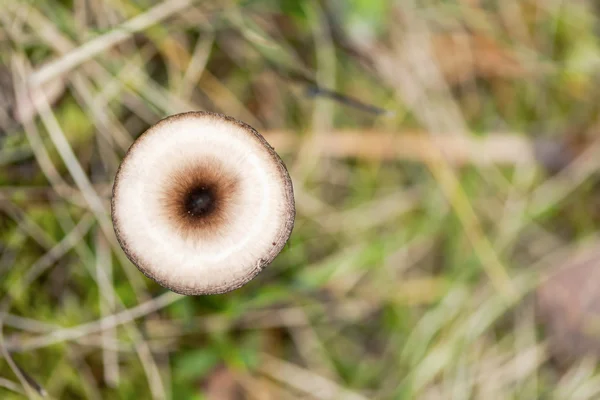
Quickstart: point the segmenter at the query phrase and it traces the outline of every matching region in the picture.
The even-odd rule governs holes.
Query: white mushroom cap
[[[253,278],[277,256],[289,238],[294,224],[295,210],[292,183],[285,166],[274,150],[255,129],[246,124],[224,115],[206,112],[190,112],[172,116],[162,120],[142,134],[130,148],[118,171],[113,189],[112,218],[118,240],[128,257],[145,275],[174,292],[191,295],[224,293],[240,287]]]

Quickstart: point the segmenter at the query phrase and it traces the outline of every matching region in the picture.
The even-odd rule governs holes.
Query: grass
[[[3,359],[0,363],[0,398],[36,398],[45,390],[48,398],[259,399],[591,399],[600,397],[600,376],[594,363],[585,360],[559,368],[532,301],[541,276],[585,246],[595,246],[598,223],[597,73],[600,60],[598,9],[593,2],[507,1],[351,2],[140,0],[49,0],[14,2],[0,0],[0,297]],[[214,110],[242,119],[263,133],[285,160],[293,177],[298,213],[292,239],[276,261],[245,287],[223,296],[185,297],[168,292],[144,277],[124,256],[113,235],[109,215],[110,187],[119,162],[134,139],[159,118],[188,110]]]

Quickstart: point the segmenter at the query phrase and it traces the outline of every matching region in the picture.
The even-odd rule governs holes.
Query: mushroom
[[[151,127],[139,137],[129,149],[116,175],[112,200],[112,219],[117,238],[126,255],[141,272],[161,285],[175,292],[186,295],[217,294],[237,289],[252,279],[279,254],[289,238],[294,224],[295,210],[292,183],[285,165],[274,150],[258,132],[249,125],[225,115],[207,112],[188,112],[167,117]]]

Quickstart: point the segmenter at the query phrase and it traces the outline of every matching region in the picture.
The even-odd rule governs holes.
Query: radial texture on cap
[[[285,166],[279,157],[259,133],[246,124],[224,115],[205,112],[192,112],[176,115],[163,119],[140,136],[128,151],[118,171],[113,189],[112,216],[116,235],[123,249],[131,261],[147,276],[173,291],[184,294],[209,294],[222,293],[238,288],[250,280],[275,258],[287,241],[293,228],[295,212],[292,184]]]

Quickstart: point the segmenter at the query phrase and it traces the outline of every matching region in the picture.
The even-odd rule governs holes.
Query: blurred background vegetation
[[[596,320],[600,313],[597,230],[600,222],[598,92],[600,60],[598,6],[593,0],[466,0],[444,1],[298,0],[0,0],[0,398],[118,399],[600,399],[600,379],[594,359],[600,352]],[[127,148],[147,127],[167,115],[191,110],[218,111],[238,118],[259,129],[283,157],[293,177],[298,215],[292,238],[275,262],[244,288],[219,296],[185,297],[171,293],[145,278],[124,256],[113,236],[108,209],[113,176]],[[557,268],[563,271],[559,279],[545,280]]]

